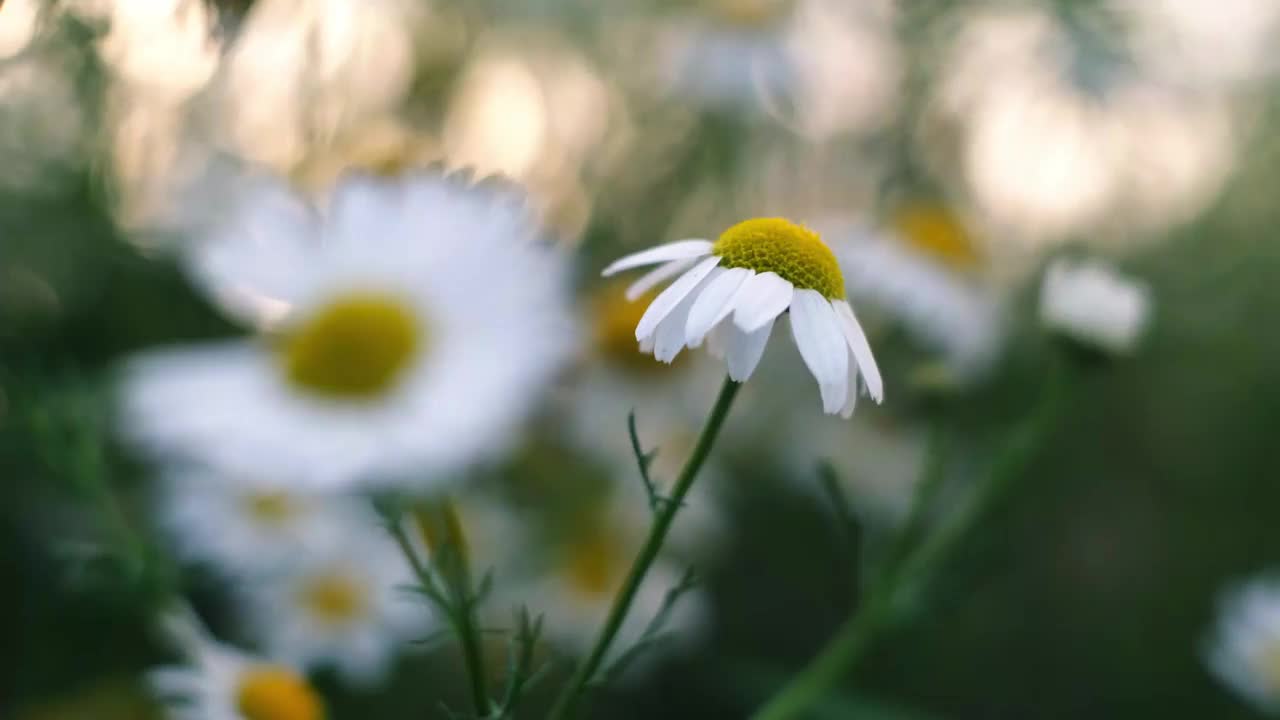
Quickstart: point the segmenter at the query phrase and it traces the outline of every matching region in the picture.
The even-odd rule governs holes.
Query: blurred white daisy
[[[1060,258],[1051,262],[1046,272],[1040,295],[1040,318],[1045,326],[1078,342],[1112,354],[1129,354],[1134,350],[1148,324],[1152,310],[1149,287],[1099,261],[1072,261]]]
[[[588,519],[560,540],[546,574],[537,580],[524,596],[532,613],[543,613],[547,639],[566,653],[583,654],[589,652],[639,549],[643,534],[626,516],[612,516],[607,512],[599,517]],[[671,592],[681,584],[682,571],[668,560],[660,558],[650,568],[620,629],[606,661],[618,658],[640,640],[651,623],[666,604]],[[676,648],[695,642],[709,610],[705,598],[695,586],[679,594],[666,617],[663,630]],[[654,649],[646,651],[651,658]]]
[[[779,217],[747,220],[727,229],[717,241],[690,239],[672,242],[621,258],[604,269],[606,277],[628,269],[657,264],[658,268],[641,277],[627,291],[634,298],[667,279],[678,276],[648,307],[634,331],[641,349],[663,362],[671,362],[686,345],[697,348],[706,339],[712,353],[725,358],[730,379],[743,383],[751,376],[762,356],[776,319],[789,311],[793,338],[805,363],[819,384],[825,413],[852,416],[861,387],[878,403],[883,398],[882,380],[865,336],[845,296],[845,281],[835,256],[814,232]]]
[[[951,379],[965,380],[983,372],[990,364],[998,351],[1002,330],[1000,309],[993,292],[981,282],[982,253],[959,220],[947,209],[931,205],[909,205],[896,213],[888,229],[882,232],[859,228],[829,234],[839,238],[831,243],[843,267],[850,297],[883,308],[919,341],[939,352]]]
[[[172,616],[163,620],[187,656],[188,665],[159,668],[148,674],[149,685],[170,711],[168,716],[179,720],[323,720],[326,714],[322,700],[303,674],[290,667],[252,656],[216,642],[193,627],[183,618]]]
[[[410,568],[396,547],[373,525],[351,528],[349,541],[323,555],[300,557],[293,568],[242,587],[244,603],[241,609],[246,627],[261,646],[265,657],[305,668],[332,667],[351,683],[370,687],[383,680],[400,650],[428,636],[432,624],[429,605],[406,590],[414,584]]]
[[[185,560],[209,564],[231,577],[259,577],[286,569],[303,557],[321,553],[348,540],[348,534],[362,522],[373,527],[372,512],[364,501],[352,496],[292,491],[283,485],[229,479],[214,470],[188,467],[169,472],[160,491],[158,514],[176,553]]]
[[[265,337],[149,353],[130,363],[124,388],[126,433],[156,453],[189,457],[246,477],[292,478],[315,489],[407,475],[428,484],[442,483],[470,463],[502,451],[556,369],[572,350],[572,318],[568,311],[565,258],[543,243],[518,197],[498,187],[475,186],[429,171],[392,179],[352,176],[339,181],[327,205],[317,209],[275,182],[248,183],[242,188],[255,194],[232,206],[191,254],[195,279],[228,311],[269,331]]]
[[[901,65],[893,32],[894,11],[892,3],[878,0],[853,4],[834,0],[705,0],[676,18],[659,44],[659,62],[666,75],[665,82],[674,93],[711,108],[765,112],[809,137],[826,137],[839,132],[873,127],[886,120],[895,101]]]
[[[1262,710],[1272,714],[1280,712],[1280,581],[1273,577],[1252,580],[1227,592],[1220,601],[1217,624],[1210,642],[1206,658],[1209,666],[1219,679]]]

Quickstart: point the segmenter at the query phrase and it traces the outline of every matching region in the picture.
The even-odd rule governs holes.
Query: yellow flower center
[[[286,376],[296,386],[313,394],[341,400],[362,400],[375,398],[392,389],[425,343],[422,325],[412,310],[401,298],[377,293],[351,293],[335,300],[303,322],[288,335],[282,349],[281,359]]]
[[[606,530],[596,530],[577,540],[568,550],[567,564],[565,568],[568,582],[572,589],[580,594],[590,597],[606,597],[611,596],[621,578],[620,572],[623,568],[618,547]]]
[[[714,244],[712,253],[721,257],[720,268],[747,268],[758,273],[773,272],[794,285],[798,289],[814,289],[829,299],[842,299],[845,295],[845,286],[841,270],[833,253],[821,240],[817,234],[804,227],[781,218],[759,218],[742,222],[727,229]]]
[[[958,218],[945,208],[938,206],[921,205],[908,207],[899,211],[892,222],[902,239],[913,248],[953,269],[962,271],[974,268],[981,260],[980,254],[972,238]]]
[[[598,356],[614,366],[628,373],[667,377],[661,372],[667,367],[651,355],[638,352],[635,329],[648,306],[657,295],[657,290],[644,294],[634,302],[627,301],[625,294],[626,282],[618,282],[604,285],[594,293],[590,303],[593,322],[594,347]],[[680,363],[684,355],[676,357],[676,363]]]
[[[251,520],[260,525],[275,527],[280,527],[286,525],[297,515],[299,508],[292,498],[287,493],[279,492],[257,492],[245,495],[241,499],[242,507]]]
[[[368,600],[366,590],[351,577],[339,572],[331,572],[310,578],[299,591],[298,601],[309,613],[327,625],[336,626],[343,625],[364,614],[366,610]]]
[[[765,29],[773,26],[791,10],[795,0],[710,0],[711,11],[719,20],[728,25],[749,29]]]
[[[305,679],[287,668],[276,666],[261,666],[245,671],[237,689],[236,703],[239,714],[248,720],[322,720],[325,713],[318,695]]]

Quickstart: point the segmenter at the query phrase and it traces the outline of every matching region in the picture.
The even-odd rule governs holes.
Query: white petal
[[[848,380],[849,386],[845,404],[841,409],[840,414],[843,419],[847,419],[851,418],[856,408],[859,395],[859,378],[856,361],[848,363]]]
[[[633,301],[658,284],[687,270],[696,262],[696,258],[685,259],[668,262],[645,274],[633,283],[626,289],[625,296],[628,301]]]
[[[628,269],[675,260],[701,257],[709,254],[712,246],[711,241],[703,239],[687,239],[668,243],[620,258],[609,265],[602,271],[602,275],[606,277]]]
[[[705,340],[708,352],[714,357],[721,359],[725,358],[729,342],[729,337],[731,333],[740,332],[730,323],[723,323],[714,327],[707,336]]]
[[[867,339],[848,302],[842,300],[832,303],[843,334],[856,362],[869,394],[875,402],[880,403],[883,398],[883,385],[881,376]]]
[[[790,315],[793,334],[798,349],[805,363],[819,383],[825,413],[832,414],[839,413],[846,403],[848,388],[848,368],[849,350],[844,339],[834,310],[830,301],[819,292],[807,289],[795,291]]]
[[[726,327],[728,338],[726,357],[728,372],[731,379],[738,382],[745,382],[755,370],[763,354],[773,326],[773,320],[769,319],[763,326],[749,333],[743,331],[736,327]]]
[[[749,333],[763,326],[765,322],[771,321],[788,308],[791,302],[794,289],[793,285],[776,274],[771,272],[749,276],[738,294],[734,316],[734,323],[742,330]]]
[[[720,261],[719,257],[713,256],[702,261],[675,281],[655,298],[639,321],[636,330],[637,340],[643,340],[655,331],[659,323],[669,315],[689,293],[693,291]]]
[[[691,309],[721,271],[717,268],[713,268],[712,272],[670,312],[668,316],[660,322],[653,336],[655,340],[653,351],[655,359],[665,363],[671,363],[685,346],[685,329]]]
[[[745,268],[731,268],[720,272],[717,276],[710,278],[704,290],[699,294],[690,311],[685,329],[686,339],[690,347],[696,347],[701,344],[707,334],[735,308],[735,299],[746,281],[753,273]]]

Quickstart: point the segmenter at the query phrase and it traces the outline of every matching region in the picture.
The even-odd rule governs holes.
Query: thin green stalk
[[[714,443],[741,384],[726,378],[711,412],[692,452],[676,481],[672,493],[656,515],[648,536],[635,560],[588,657],[578,668],[560,695],[549,716],[553,720],[562,720],[572,717],[586,687],[594,678],[625,618],[641,584],[662,546],[675,516]]]
[[[469,680],[472,702],[478,717],[486,717],[491,709],[479,629],[475,619],[476,598],[473,592],[461,531],[451,507],[447,502],[440,513],[444,516],[441,524],[446,535],[441,538],[441,546],[434,553],[441,558],[436,562],[446,587],[442,590],[432,569],[419,555],[403,526],[402,514],[397,512],[388,517],[387,527],[418,581],[420,589],[445,617],[459,640]],[[427,517],[419,520],[425,524],[435,523],[436,518]],[[431,535],[432,529],[426,526],[423,531]],[[450,553],[456,554],[456,558],[450,560]]]
[[[865,654],[878,634],[900,619],[907,598],[928,583],[968,533],[993,505],[1033,458],[1047,436],[1059,412],[1063,397],[1062,379],[1056,369],[1047,382],[1044,396],[1037,410],[1019,430],[998,460],[985,482],[976,487],[959,510],[888,572],[875,587],[863,607],[848,619],[818,656],[762,708],[752,716],[753,720],[782,720],[801,717],[833,687]]]

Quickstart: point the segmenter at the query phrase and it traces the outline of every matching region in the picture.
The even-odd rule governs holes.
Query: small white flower
[[[892,229],[883,233],[860,229],[844,232],[832,246],[842,264],[850,297],[884,308],[922,343],[940,352],[950,373],[962,378],[970,378],[988,368],[998,350],[1002,333],[1000,308],[993,294],[983,287],[975,273],[979,262],[977,250],[956,219],[940,208],[925,206],[904,209],[896,218]]]
[[[194,277],[230,312],[269,330],[268,337],[150,353],[131,363],[125,385],[125,430],[143,446],[159,454],[195,459],[235,474],[296,479],[316,489],[407,475],[439,483],[475,461],[502,450],[572,346],[565,259],[543,243],[520,198],[489,186],[474,186],[430,171],[393,179],[352,176],[339,181],[327,206],[316,208],[272,180],[245,184],[254,194],[233,205],[193,252]]]
[[[1224,682],[1263,710],[1272,713],[1280,712],[1280,580],[1270,577],[1253,580],[1228,592],[1220,601],[1217,624],[1208,652],[1207,661],[1211,670]]]
[[[186,560],[207,563],[231,577],[254,578],[281,571],[296,563],[299,557],[318,554],[346,541],[348,532],[361,523],[373,525],[372,514],[366,503],[354,497],[321,493],[297,492],[287,489],[288,485],[232,479],[208,469],[184,468],[172,472],[166,477],[159,496],[161,521],[173,542],[175,552]]]
[[[323,720],[325,713],[321,699],[302,674],[291,668],[256,658],[212,640],[180,616],[171,616],[162,621],[177,637],[188,656],[190,665],[160,668],[147,674],[149,683],[175,720]]]
[[[1040,294],[1040,317],[1045,326],[1077,341],[1110,353],[1127,354],[1134,350],[1148,323],[1151,310],[1150,292],[1147,286],[1118,272],[1100,261],[1071,261],[1056,258],[1048,267]]]
[[[376,524],[349,529],[349,541],[325,555],[299,558],[294,568],[243,587],[245,624],[270,659],[306,668],[332,666],[351,682],[361,685],[375,685],[383,679],[400,649],[429,635],[431,622],[429,606],[405,590],[414,583],[409,566],[395,546],[382,535]]]
[[[760,362],[776,318],[789,311],[793,337],[803,360],[819,384],[825,413],[852,416],[861,385],[876,402],[882,401],[883,384],[869,344],[845,296],[845,281],[835,256],[814,232],[778,217],[746,220],[726,230],[717,241],[694,239],[675,241],[621,258],[604,269],[604,276],[645,265],[660,265],[636,281],[627,291],[633,298],[673,276],[677,279],[653,300],[634,331],[642,349],[663,362],[671,362],[685,346],[698,347],[706,339],[713,354],[724,357],[731,380],[745,382]]]

